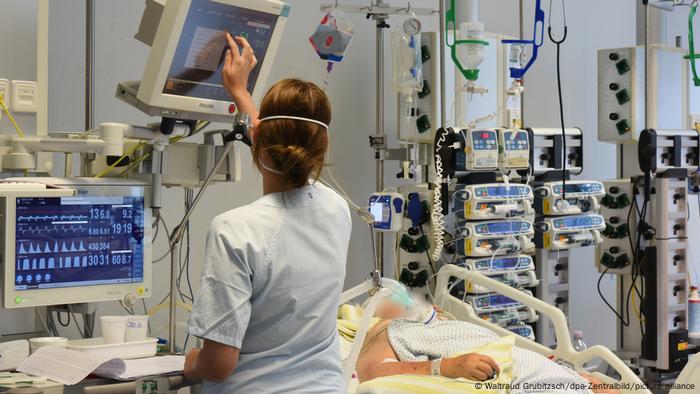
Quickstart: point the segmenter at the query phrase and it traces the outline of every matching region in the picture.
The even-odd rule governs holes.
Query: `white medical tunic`
[[[205,393],[345,393],[339,350],[336,316],[345,276],[345,267],[351,230],[351,218],[347,203],[333,191],[318,182],[289,192],[269,194],[251,204],[225,213],[215,218],[209,230],[206,247],[206,259],[201,280],[201,285],[189,322],[189,331],[192,335],[241,349],[235,373],[222,383],[204,382]]]

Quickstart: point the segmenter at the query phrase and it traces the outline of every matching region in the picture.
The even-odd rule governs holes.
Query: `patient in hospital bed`
[[[437,321],[428,325],[402,319],[405,309],[390,299],[386,299],[378,308],[375,316],[381,319],[369,332],[363,345],[357,365],[357,372],[360,383],[377,378],[396,375],[432,375],[432,360],[441,358],[439,375],[454,379],[462,378],[477,382],[492,381],[502,373],[499,366],[493,358],[483,354],[469,353],[469,349],[479,348],[499,340],[501,337],[482,327],[462,321]],[[560,365],[535,352],[517,347],[512,347],[512,379],[510,393],[615,393],[616,391],[596,390],[596,386],[602,383],[590,375],[583,376],[570,369]]]

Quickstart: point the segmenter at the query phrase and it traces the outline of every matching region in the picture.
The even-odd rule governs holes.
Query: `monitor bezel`
[[[232,120],[235,113],[231,113],[231,104],[235,104],[233,100],[225,101],[165,94],[163,91],[191,4],[193,0],[167,1],[160,21],[137,95],[138,99],[148,105],[168,109],[172,118],[177,118],[179,112],[203,114],[202,120],[211,115],[230,116]],[[290,6],[280,1],[274,0],[209,0],[214,2],[272,14],[278,17],[265,58],[257,67],[261,68],[254,90],[251,94],[254,102],[259,103],[263,96],[276,54],[279,49]]]
[[[16,208],[18,198],[49,198],[56,197],[52,195],[8,196],[1,200],[3,217],[2,223],[5,233],[2,248],[4,257],[3,284],[3,307],[9,309],[93,302],[116,301],[122,300],[130,294],[138,298],[147,298],[151,296],[152,288],[152,234],[151,223],[152,219],[151,210],[148,206],[149,194],[146,185],[136,184],[116,184],[84,184],[68,186],[77,190],[78,194],[89,189],[93,191],[91,196],[133,196],[133,188],[141,189],[144,199],[144,231],[143,282],[139,283],[88,285],[82,286],[42,289],[16,290],[15,286]]]

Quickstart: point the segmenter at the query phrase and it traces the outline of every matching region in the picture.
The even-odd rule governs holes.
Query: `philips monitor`
[[[1,199],[4,231],[4,308],[16,308],[103,301],[121,300],[130,295],[149,298],[151,290],[151,225],[150,209],[146,207],[146,185],[132,181],[58,180],[53,178],[50,183],[75,190],[75,196],[56,197],[49,194],[41,195],[5,197]]]
[[[136,96],[138,100],[137,107],[151,115],[179,119],[222,121],[232,121],[237,108],[223,86],[222,73],[226,51],[229,47],[225,36],[227,32],[234,36],[244,36],[250,43],[259,62],[249,77],[248,89],[255,103],[261,101],[291,7],[277,0],[181,0],[169,1],[165,4],[153,42],[146,68]],[[124,87],[117,95],[129,102],[125,96]]]

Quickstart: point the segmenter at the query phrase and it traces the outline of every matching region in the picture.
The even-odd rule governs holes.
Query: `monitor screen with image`
[[[122,300],[129,295],[137,297],[149,297],[151,292],[151,261],[152,257],[151,212],[148,206],[147,185],[139,181],[118,180],[38,178],[45,179],[50,184],[74,190],[73,196],[54,196],[50,194],[7,196],[0,199],[2,206],[2,218],[4,275],[3,304],[5,308],[16,308],[117,300]]]
[[[16,291],[128,283],[141,283],[144,279],[144,196],[135,197],[119,196],[79,196],[75,197],[42,197],[20,198],[16,199],[15,286]]]
[[[214,2],[209,0],[192,0],[192,4],[186,19],[163,90],[165,94],[229,101],[229,96],[222,85],[222,73],[226,51],[230,49],[225,36],[227,32],[234,36],[242,36],[248,40],[260,64],[264,63],[265,58],[278,17],[277,15]],[[247,89],[252,92],[260,75],[260,69],[256,67],[251,71]]]
[[[246,38],[253,49],[258,62],[250,74],[247,88],[255,102],[259,104],[267,84],[290,11],[290,6],[277,0],[181,0],[166,2],[159,19],[145,71],[134,99],[129,98],[129,83],[120,84],[118,96],[150,115],[178,119],[205,120],[217,122],[231,122],[238,107],[223,86],[223,71],[226,52],[229,48],[225,33]]]

